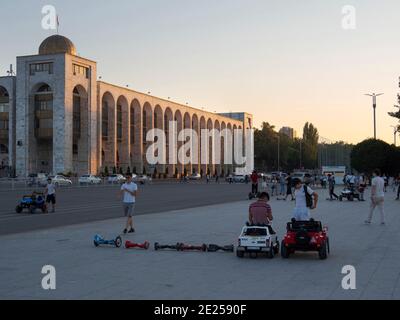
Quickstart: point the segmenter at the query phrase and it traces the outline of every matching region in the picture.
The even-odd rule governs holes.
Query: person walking
[[[56,203],[56,188],[54,184],[53,183],[51,178],[50,177],[47,181],[47,184],[45,190],[46,202],[48,206],[51,202],[52,208],[52,213],[55,213]]]
[[[280,184],[280,195],[283,196],[285,195],[285,184],[286,180],[283,174],[280,174],[279,182]]]
[[[328,178],[329,192],[330,199],[331,201],[335,198],[336,200],[339,199],[338,195],[334,192],[336,182],[335,177],[334,175],[330,174],[328,174]]]
[[[252,185],[252,191],[251,189],[252,194],[256,195],[258,192],[258,183],[259,177],[256,171],[254,170],[250,177]]]
[[[381,217],[381,225],[385,225],[385,213],[384,208],[385,184],[385,180],[381,177],[381,173],[379,169],[375,169],[373,175],[371,193],[371,202],[369,215],[366,221],[364,222],[367,224],[371,224],[372,219],[374,211],[377,207],[379,209]]]
[[[365,201],[364,197],[364,193],[367,185],[366,183],[366,179],[364,175],[362,173],[359,177],[359,181],[358,182],[359,186],[360,200],[361,201]]]
[[[136,198],[138,193],[138,188],[136,184],[132,180],[132,176],[128,174],[127,180],[121,187],[120,193],[123,201],[123,208],[125,217],[127,217],[127,221],[126,226],[123,232],[124,234],[129,233],[134,233],[135,231],[133,221],[133,216],[136,202]]]
[[[293,180],[291,175],[290,173],[286,179],[287,186],[286,195],[284,199],[286,201],[289,195],[291,196],[291,201],[294,201],[293,190],[292,191],[293,184]]]

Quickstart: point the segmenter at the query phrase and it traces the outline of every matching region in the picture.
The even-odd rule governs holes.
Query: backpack
[[[304,185],[304,189],[306,201],[306,204],[307,208],[312,208],[313,206],[313,196],[308,193],[308,189],[307,185]]]

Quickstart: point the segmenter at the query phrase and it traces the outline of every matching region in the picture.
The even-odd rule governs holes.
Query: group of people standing
[[[293,218],[299,221],[308,220],[311,218],[310,211],[316,208],[318,203],[318,195],[309,185],[304,183],[299,179],[292,179],[291,174],[285,178],[286,190],[285,201],[290,195],[295,202],[295,207],[293,211]],[[369,213],[365,222],[367,225],[371,224],[372,218],[375,210],[378,209],[382,225],[386,225],[384,205],[387,182],[381,174],[381,170],[375,169],[370,181],[371,189],[370,201],[371,200]],[[269,204],[270,196],[268,192],[268,186],[265,178],[262,179],[262,189],[258,201],[250,205],[249,212],[249,222],[255,224],[270,224],[273,219],[271,206]],[[360,193],[360,200],[365,202],[364,193],[368,183],[367,177],[363,175],[357,176],[349,175],[344,178],[345,185],[351,185],[357,188]],[[329,174],[327,181],[329,188],[330,201],[338,197],[335,193],[336,180],[334,175]],[[252,184],[252,192],[258,192],[258,185],[259,177],[255,170],[251,176]],[[394,191],[397,187],[397,196],[396,200],[400,200],[400,174],[394,181]],[[279,193],[282,194],[282,187]]]

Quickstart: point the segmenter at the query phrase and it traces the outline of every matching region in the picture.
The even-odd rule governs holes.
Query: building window
[[[73,64],[73,74],[76,75],[81,75],[87,78],[88,80],[89,76],[89,68],[75,64]]]
[[[9,128],[9,121],[7,120],[0,120],[0,130],[8,130]]]
[[[0,113],[8,113],[9,111],[9,104],[7,103],[0,103]]]
[[[53,74],[53,63],[51,62],[49,63],[40,63],[30,64],[30,75],[32,76],[34,75],[38,72],[46,72],[49,74]]]
[[[74,155],[78,155],[78,145],[77,144],[73,144],[73,153]]]
[[[80,114],[81,108],[80,110],[81,104],[81,99],[79,95],[79,93],[75,88],[73,96],[73,134],[74,140],[80,138],[81,126],[81,112]]]

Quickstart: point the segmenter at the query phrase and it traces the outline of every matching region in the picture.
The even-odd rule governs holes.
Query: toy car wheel
[[[269,249],[268,253],[268,257],[269,259],[273,259],[275,255],[275,249],[272,244],[271,247]]]
[[[274,252],[275,256],[277,254],[279,254],[280,250],[280,245],[278,241],[277,241],[275,246],[274,248]]]
[[[16,213],[20,213],[24,210],[23,209],[21,206],[17,206],[16,209]]]
[[[256,252],[251,252],[250,254],[250,258],[255,259],[257,259],[258,255]]]
[[[322,261],[323,260],[327,259],[327,243],[324,243],[324,244],[319,251],[319,257]]]
[[[282,240],[281,249],[281,254],[282,258],[287,259],[289,258],[290,254],[289,250],[286,247],[283,241]]]
[[[237,250],[236,253],[237,257],[239,258],[243,258],[244,256],[244,251]]]
[[[121,237],[117,237],[115,240],[115,245],[118,249],[119,248],[122,246],[122,239]]]
[[[94,246],[97,247],[99,246],[99,243],[95,241],[94,242]]]

